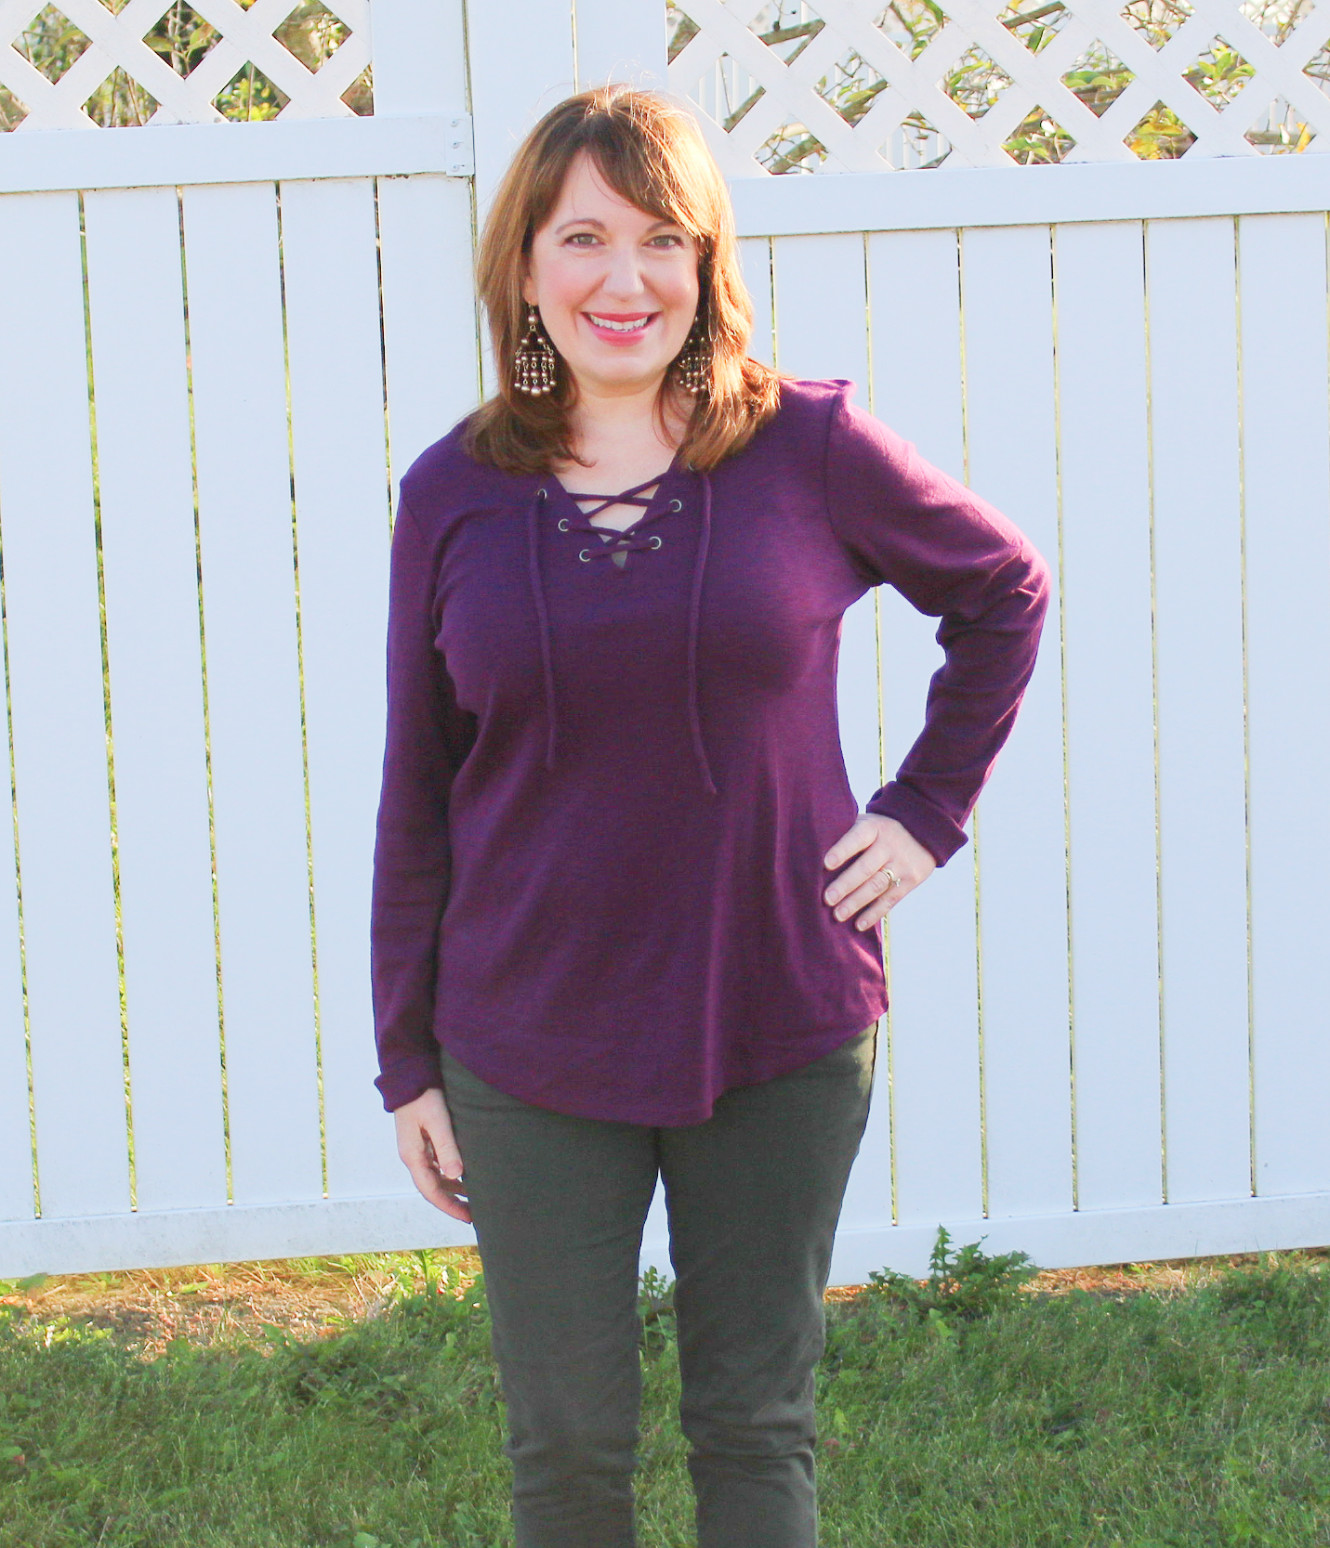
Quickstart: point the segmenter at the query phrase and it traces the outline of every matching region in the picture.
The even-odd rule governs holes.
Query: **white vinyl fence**
[[[935,103],[944,71],[978,39],[1000,54],[1014,7],[970,6],[904,66],[872,37],[873,4],[822,0],[807,49],[787,64],[762,40],[801,24],[795,7],[693,0],[668,80],[696,102],[733,185],[762,354],[793,375],[853,377],[864,403],[1013,517],[1053,561],[1059,593],[1021,721],[976,815],[974,842],[892,916],[888,958],[893,1009],[883,1028],[873,1115],[846,1203],[832,1277],[850,1283],[885,1263],[920,1269],[937,1226],[1056,1265],[1330,1242],[1330,902],[1323,802],[1330,757],[1330,431],[1327,252],[1330,165],[1314,149],[1267,156],[1210,103],[1183,160],[1149,164],[1090,142],[1081,164],[1017,168],[1003,147],[1045,84],[1028,72],[1066,68],[1102,6],[1068,0],[1068,42],[1005,65],[1013,84],[972,135]],[[573,9],[545,0],[469,8],[467,69],[459,3],[374,0],[374,116],[355,118],[317,80],[271,124],[208,123],[220,68],[144,129],[68,127],[69,102],[43,97],[45,119],[0,136],[0,544],[16,841],[0,862],[0,1276],[464,1242],[469,1234],[414,1197],[374,1090],[365,917],[381,737],[384,598],[392,487],[412,458],[476,401],[482,367],[470,270],[473,221],[523,128],[576,83],[665,76],[666,20],[655,0],[581,0]],[[914,738],[937,652],[928,622],[882,593],[847,614],[842,647],[842,736],[852,785],[866,797]],[[1326,6],[1255,57],[1252,89],[1321,128],[1313,63]],[[891,79],[877,141],[861,118],[842,147],[813,100],[847,50]],[[961,166],[894,171],[892,128],[927,109]],[[129,22],[70,0],[68,15],[102,30],[75,68],[134,66]],[[807,124],[827,152],[812,174],[766,175],[761,158]],[[1154,97],[1186,107],[1185,49],[1169,44],[1139,70]],[[1190,42],[1250,24],[1241,5],[1207,0]],[[370,57],[367,13],[338,3],[356,48],[341,73]],[[239,7],[212,6],[226,48],[246,44]],[[763,92],[727,135],[720,94]],[[669,1267],[658,1198],[643,1261]],[[23,83],[0,28],[0,83]]]

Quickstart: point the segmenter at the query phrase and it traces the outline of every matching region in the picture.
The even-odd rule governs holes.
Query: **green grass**
[[[987,1296],[956,1297],[954,1284],[905,1295],[889,1275],[853,1301],[829,1306],[828,1352],[819,1373],[822,1548],[1155,1548],[1330,1544],[1330,1276],[1321,1257],[1286,1255],[1227,1270],[1190,1273],[1184,1289],[1110,1293],[1018,1291],[989,1270]],[[484,1548],[511,1543],[500,1395],[489,1355],[483,1296],[436,1263],[432,1286],[399,1271],[382,1310],[302,1341],[281,1330],[229,1331],[202,1345],[176,1339],[153,1357],[105,1332],[12,1296],[0,1310],[0,1546],[18,1548]],[[691,1543],[691,1501],[675,1414],[678,1399],[668,1287],[658,1280],[644,1285],[646,1390],[639,1490],[642,1548]]]

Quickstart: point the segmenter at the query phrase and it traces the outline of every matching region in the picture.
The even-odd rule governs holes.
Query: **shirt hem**
[[[722,1076],[701,1103],[682,1108],[643,1109],[634,1104],[631,1114],[611,1098],[604,1100],[550,1100],[540,1087],[513,1077],[511,1070],[491,1068],[472,1046],[459,1050],[441,1038],[441,1049],[477,1079],[512,1099],[564,1116],[656,1128],[683,1128],[710,1121],[717,1101],[728,1092],[789,1075],[831,1053],[880,1019],[887,1009],[884,995],[876,1011],[869,1005],[845,1027],[779,1047],[779,1056],[755,1078],[726,1079]]]

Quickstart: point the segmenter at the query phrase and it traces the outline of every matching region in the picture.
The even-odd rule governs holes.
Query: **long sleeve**
[[[893,779],[868,801],[866,810],[896,819],[942,864],[965,843],[964,825],[1010,731],[1033,667],[1049,594],[1049,570],[1041,556],[1013,524],[959,482],[922,460],[911,446],[871,416],[852,406],[843,393],[833,405],[827,445],[826,490],[829,520],[840,541],[870,584],[890,583],[920,612],[940,619],[937,637],[946,658],[928,686],[924,727]]]
[[[448,814],[451,783],[475,732],[471,718],[458,709],[451,679],[435,644],[434,594],[437,567],[415,516],[403,498],[393,536],[388,629],[386,751],[376,834],[371,929],[371,957],[375,1029],[381,1073],[375,1083],[391,1111],[440,1083],[438,1048],[433,1031],[437,938],[451,880]]]

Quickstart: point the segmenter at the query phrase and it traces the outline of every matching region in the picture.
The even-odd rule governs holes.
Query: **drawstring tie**
[[[698,699],[697,652],[702,584],[710,541],[711,523],[711,486],[709,476],[704,471],[701,475],[702,491],[702,520],[698,546],[695,558],[688,627],[688,709],[694,750],[702,778],[703,787],[712,795],[716,793],[702,737]]]
[[[545,763],[547,770],[553,769],[555,762],[557,717],[548,614],[539,572],[537,514],[546,497],[546,491],[543,487],[537,490],[528,511],[528,573],[537,615],[542,664],[547,725],[547,740]]]
[[[687,709],[692,746],[704,790],[713,795],[717,793],[703,741],[700,718],[697,659],[701,595],[710,542],[712,515],[711,483],[705,471],[700,475],[702,490],[702,516],[700,536],[695,553],[687,625]],[[620,552],[627,554],[660,549],[664,540],[639,529],[665,514],[683,509],[679,500],[671,500],[665,509],[639,518],[629,531],[610,531],[610,540],[606,542],[607,529],[591,525],[589,518],[616,504],[639,505],[648,511],[655,498],[642,492],[660,483],[659,476],[614,496],[570,494],[572,502],[600,501],[579,523],[560,519],[560,531],[584,531],[600,539],[596,545],[578,552],[583,563]],[[528,574],[538,623],[547,725],[545,768],[555,768],[557,749],[557,707],[552,658],[551,631],[539,561],[539,510],[549,497],[546,487],[538,487],[527,512]]]

